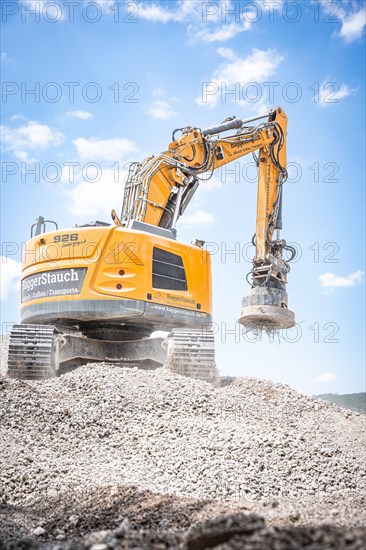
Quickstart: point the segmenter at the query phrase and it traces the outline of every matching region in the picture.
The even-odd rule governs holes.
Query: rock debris
[[[173,374],[166,370],[146,371],[94,364],[83,366],[61,377],[41,382],[27,382],[8,379],[5,375],[6,342],[3,342],[0,384],[0,537],[5,548],[45,547],[62,549],[79,547],[100,550],[111,548],[221,548],[362,548],[365,543],[364,525],[365,521],[365,417],[332,404],[299,394],[288,386],[252,378],[227,379],[221,387]]]

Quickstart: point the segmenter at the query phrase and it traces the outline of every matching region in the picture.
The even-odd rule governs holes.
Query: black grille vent
[[[159,289],[187,291],[187,283],[186,276],[182,259],[180,256],[164,250],[154,247],[153,252],[153,288]]]

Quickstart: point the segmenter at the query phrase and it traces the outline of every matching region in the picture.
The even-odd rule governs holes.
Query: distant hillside
[[[347,394],[342,395],[329,393],[327,394],[322,394],[314,396],[314,397],[328,401],[332,402],[340,406],[356,411],[360,413],[366,414],[366,394],[364,391],[363,393]]]

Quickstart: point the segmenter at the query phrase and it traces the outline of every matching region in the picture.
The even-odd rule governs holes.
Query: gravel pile
[[[84,547],[102,546],[93,550],[105,550],[115,537],[126,516],[125,493],[132,490],[138,511],[146,499],[168,499],[175,514],[175,522],[156,513],[147,525],[148,529],[168,530],[161,540],[162,548],[184,544],[191,548],[207,548],[181,539],[180,530],[187,530],[187,523],[194,525],[223,514],[251,513],[260,539],[280,530],[305,528],[310,541],[324,535],[326,541],[324,548],[333,548],[329,532],[320,525],[327,523],[338,529],[338,537],[350,537],[347,548],[357,548],[361,531],[356,528],[365,522],[365,417],[332,404],[298,394],[288,386],[251,378],[229,379],[224,387],[216,388],[204,382],[181,377],[164,370],[146,371],[91,364],[56,379],[28,383],[0,377],[0,452],[2,459],[0,474],[0,502],[7,519],[2,521],[6,540],[13,540],[21,524],[24,537],[32,533],[37,540],[60,540],[58,544],[74,535]],[[82,538],[95,529],[108,529],[96,542]],[[81,518],[89,498],[92,522],[84,527]],[[142,540],[120,548],[145,547]],[[105,510],[114,511],[107,522],[102,520]],[[147,527],[136,519],[134,527]],[[164,539],[177,536],[174,544]],[[229,536],[232,542],[240,533]],[[153,547],[148,534],[148,548]],[[245,548],[242,542],[236,548]]]
[[[1,351],[0,358],[0,378],[6,375],[7,365],[7,357],[9,338],[3,335],[0,335],[0,353]]]

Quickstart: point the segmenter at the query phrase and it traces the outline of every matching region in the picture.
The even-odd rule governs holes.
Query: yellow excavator
[[[120,216],[112,210],[112,223],[94,222],[69,229],[58,229],[57,224],[40,217],[31,229],[31,239],[27,242],[21,281],[21,323],[13,326],[10,337],[8,359],[8,376],[23,379],[43,379],[63,373],[87,362],[103,362],[149,369],[165,366],[177,373],[211,381],[216,378],[212,316],[212,301],[210,255],[202,241],[197,240],[188,245],[177,241],[176,226],[203,178],[207,179],[217,169],[250,153],[254,155],[258,168],[258,185],[256,230],[253,239],[255,254],[250,275],[251,290],[249,296],[243,299],[238,321],[248,330],[277,330],[292,327],[295,323],[294,315],[288,308],[286,287],[289,262],[296,252],[279,236],[282,225],[282,190],[287,177],[286,162],[286,142],[287,118],[283,110],[279,107],[268,114],[244,120],[232,116],[216,126],[205,129],[191,126],[175,130],[167,150],[142,162],[131,163],[125,183],[122,212]],[[170,332],[166,338],[150,337],[156,331]],[[50,223],[55,227],[47,232]]]

